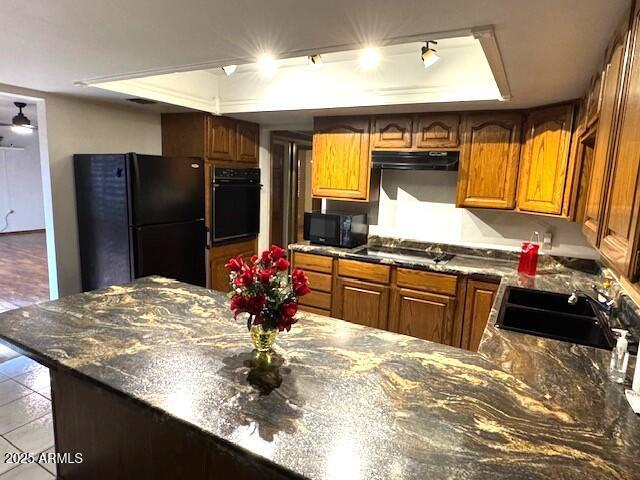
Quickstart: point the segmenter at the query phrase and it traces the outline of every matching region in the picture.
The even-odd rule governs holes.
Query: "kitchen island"
[[[83,463],[58,465],[63,479],[172,478],[289,478],[392,479],[399,478],[626,479],[639,477],[640,421],[626,403],[621,388],[605,378],[609,352],[495,330],[490,324],[480,354],[306,313],[290,333],[280,335],[269,365],[253,356],[246,327],[232,320],[225,295],[160,277],[148,277],[134,282],[0,314],[0,338],[51,369],[56,447],[58,452],[83,453]]]

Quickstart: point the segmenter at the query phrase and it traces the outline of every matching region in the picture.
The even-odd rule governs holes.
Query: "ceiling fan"
[[[29,119],[21,110],[26,107],[26,103],[20,102],[14,102],[14,104],[19,110],[18,114],[14,116],[10,124],[0,123],[0,127],[10,127],[13,132],[21,134],[29,134],[38,128],[32,125]]]

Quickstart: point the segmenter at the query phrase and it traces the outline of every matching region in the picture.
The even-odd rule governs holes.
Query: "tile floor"
[[[0,345],[0,480],[35,480],[55,478],[55,464],[24,464],[20,465],[4,463],[5,452],[27,452],[35,455],[45,451],[53,451],[54,441],[48,369],[24,356],[20,355],[7,347]]]
[[[56,471],[54,464],[4,464],[5,453],[26,452],[33,454],[53,452],[54,441],[48,369],[10,349],[0,344],[0,480],[29,480],[54,479]],[[34,233],[0,235],[0,312],[49,300],[46,243],[44,232]]]

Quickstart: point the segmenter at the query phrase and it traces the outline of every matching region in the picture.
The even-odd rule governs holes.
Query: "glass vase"
[[[259,352],[266,352],[271,350],[275,342],[278,331],[274,329],[267,330],[263,329],[262,325],[253,325],[250,330],[251,337],[254,348]]]

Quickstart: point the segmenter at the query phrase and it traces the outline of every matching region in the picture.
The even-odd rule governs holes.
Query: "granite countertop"
[[[232,320],[225,295],[160,277],[150,277],[133,282],[0,314],[0,337],[23,349],[47,366],[72,370],[135,399],[145,405],[236,447],[238,455],[252,454],[300,476],[316,479],[449,479],[454,478],[477,479],[631,479],[640,472],[640,420],[630,410],[619,387],[606,381],[605,354],[586,347],[548,345],[553,341],[525,340],[488,327],[480,354],[307,313],[289,334],[280,334],[270,368],[256,368],[245,326]]]
[[[301,242],[288,245],[290,251],[314,254],[381,264],[455,274],[478,275],[499,279],[515,270],[516,264],[516,258],[510,255],[496,256],[492,254],[488,255],[487,251],[477,252],[470,249],[462,249],[453,253],[457,253],[454,258],[445,263],[436,264],[415,258],[407,259],[371,256],[359,251],[364,247],[358,247],[350,249],[320,245],[314,245],[307,242]],[[393,247],[382,245],[387,248],[392,249]],[[439,244],[436,248],[442,248]]]

